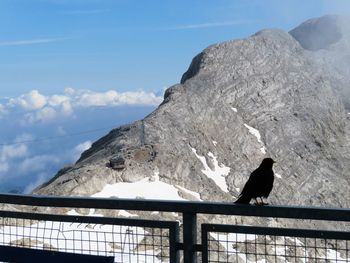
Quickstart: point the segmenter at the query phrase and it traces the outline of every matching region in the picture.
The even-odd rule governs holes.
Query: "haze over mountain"
[[[29,193],[36,187],[51,178],[62,166],[76,162],[84,150],[90,148],[92,141],[102,136],[109,130],[116,126],[137,120],[154,110],[161,100],[162,96],[143,91],[119,92],[112,90],[104,92],[67,88],[63,93],[53,94],[48,94],[42,91],[34,90],[16,97],[0,99],[0,118],[2,125],[0,132],[1,139],[0,144],[0,192],[20,192]]]
[[[168,89],[160,106],[144,119],[116,128],[93,144],[91,148],[84,152],[76,165],[63,168],[53,179],[33,192],[37,194],[52,195],[70,195],[132,197],[146,197],[139,190],[140,181],[145,187],[157,184],[160,193],[162,187],[169,187],[175,191],[179,198],[197,200],[219,200],[232,201],[237,197],[251,171],[256,168],[264,157],[271,157],[278,162],[274,169],[276,173],[275,187],[270,195],[272,204],[322,205],[326,206],[349,207],[350,165],[348,98],[344,95],[349,92],[349,73],[343,65],[350,65],[347,32],[343,22],[347,18],[327,16],[307,21],[288,33],[278,29],[263,30],[245,39],[228,41],[210,46],[195,57],[179,83]],[[331,28],[332,35],[324,34],[323,28]],[[121,191],[122,187],[130,187],[130,191]]]

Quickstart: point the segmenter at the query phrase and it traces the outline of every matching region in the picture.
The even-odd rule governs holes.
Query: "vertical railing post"
[[[201,236],[202,254],[202,263],[208,263],[208,233],[207,226],[206,224],[202,224],[201,227]]]
[[[195,213],[183,213],[183,239],[184,263],[197,263],[197,255],[195,247],[197,240],[197,214]]]
[[[170,229],[169,227],[169,237],[170,255],[170,263],[180,263],[179,250],[177,246],[179,242],[179,225],[177,221]]]

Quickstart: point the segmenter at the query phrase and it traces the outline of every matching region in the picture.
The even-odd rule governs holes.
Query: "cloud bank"
[[[22,143],[18,143],[16,142],[25,141],[29,139],[29,138],[32,139],[31,135],[25,134],[21,134],[23,135],[19,136],[14,140],[14,144],[8,145],[2,145],[0,148],[0,179],[2,174],[6,173],[10,170],[11,164],[12,162],[26,157],[29,153],[27,145],[26,145]]]
[[[66,88],[62,94],[44,95],[37,90],[33,90],[25,94],[23,94],[15,98],[12,98],[0,106],[0,116],[13,111],[19,111],[23,113],[23,119],[21,120],[24,125],[40,122],[44,123],[49,122],[61,117],[72,117],[77,109],[92,107],[105,107],[128,106],[126,105],[135,106],[139,105],[146,106],[154,106],[158,105],[162,102],[163,98],[151,92],[146,92],[142,90],[136,91],[118,92],[114,90],[110,90],[105,92],[96,92],[88,90],[78,90],[71,88]]]
[[[62,161],[70,163],[75,162],[80,156],[83,152],[91,147],[92,143],[91,141],[86,141],[77,145],[72,149],[57,155],[47,154],[36,155],[32,156],[28,156],[19,162],[18,173],[24,176],[27,174],[37,174],[31,181],[24,189],[23,192],[27,194],[29,193],[37,187],[47,181],[52,175],[47,171],[48,167],[57,166],[61,165]]]
[[[59,169],[75,163],[79,158],[82,152],[90,148],[93,142],[107,133],[113,128],[142,118],[153,110],[162,100],[162,94],[139,91],[118,92],[113,90],[102,92],[66,88],[64,91],[49,95],[38,90],[33,90],[12,98],[4,97],[0,98],[0,120],[2,124],[0,131],[0,192],[20,192],[29,193],[37,186],[53,177]]]
[[[36,187],[47,180],[54,175],[55,172],[51,170],[64,165],[64,163],[68,164],[73,163],[78,159],[83,152],[91,147],[92,143],[91,141],[86,141],[78,144],[71,149],[67,148],[63,148],[62,151],[51,153],[45,153],[37,152],[37,147],[32,143],[27,143],[35,138],[29,134],[22,134],[15,139],[11,144],[0,146],[0,181],[7,180],[11,177],[15,180],[19,178],[29,180],[30,182],[25,188],[24,193],[28,193]],[[28,178],[29,175],[32,178]]]

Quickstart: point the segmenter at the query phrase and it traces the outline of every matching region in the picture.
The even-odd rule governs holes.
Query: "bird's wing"
[[[271,191],[272,191],[274,179],[274,174],[272,170],[269,175],[269,176],[266,177],[266,183],[264,191],[264,196],[268,197]]]
[[[251,174],[242,191],[240,195],[240,196],[245,195],[251,195],[252,192],[256,186],[259,182],[259,173],[258,168],[251,173]]]

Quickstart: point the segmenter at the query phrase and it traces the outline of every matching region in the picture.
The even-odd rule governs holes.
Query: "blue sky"
[[[226,40],[245,37],[263,28],[276,27],[289,30],[306,19],[328,13],[341,13],[349,9],[349,1],[295,0],[252,0],[248,1],[226,0],[115,0],[0,0],[0,97],[18,95],[33,89],[48,93],[59,93],[66,87],[99,91],[114,89],[121,91],[141,89],[152,91],[157,91],[178,82],[194,55],[210,44]]]
[[[161,101],[164,89],[179,82],[194,56],[207,46],[222,41],[246,37],[264,28],[279,28],[288,31],[307,19],[327,14],[349,14],[350,1],[344,0],[214,0],[35,0],[0,0],[0,191],[20,191],[29,192],[36,186],[54,176],[58,169],[75,162],[82,151],[90,147],[91,143],[108,132],[111,128],[142,118],[156,108]]]

